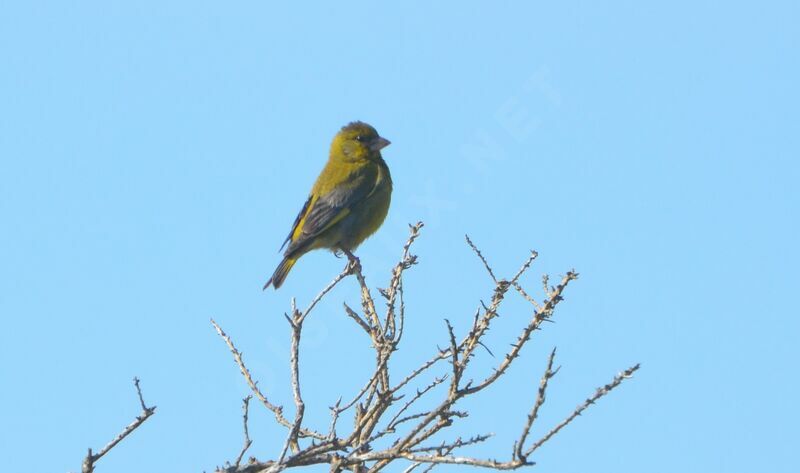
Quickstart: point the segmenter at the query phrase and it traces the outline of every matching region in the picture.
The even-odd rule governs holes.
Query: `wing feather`
[[[367,168],[362,168],[349,176],[346,180],[347,185],[339,186],[326,194],[319,196],[312,196],[297,221],[288,240],[290,242],[285,255],[292,254],[307,245],[315,238],[349,215],[353,206],[368,197],[373,191],[377,183],[375,173]]]
[[[293,223],[291,230],[282,244],[278,252],[282,251],[285,246],[292,241],[293,236],[295,233],[301,221],[302,221],[315,197],[313,196],[309,196]]]

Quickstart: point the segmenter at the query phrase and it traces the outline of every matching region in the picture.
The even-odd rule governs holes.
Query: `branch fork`
[[[519,283],[539,254],[532,250],[515,275],[508,279],[498,278],[486,258],[468,236],[466,241],[483,265],[494,285],[488,305],[482,303],[472,318],[470,330],[461,338],[449,320],[445,320],[447,344],[420,366],[393,383],[388,363],[398,351],[404,330],[405,314],[403,279],[405,272],[417,264],[417,257],[410,251],[424,224],[410,225],[410,234],[397,264],[393,267],[388,285],[377,291],[386,305],[381,313],[362,272],[361,262],[351,253],[343,250],[348,259],[347,266],[300,312],[293,299],[288,319],[291,333],[290,382],[296,413],[291,421],[284,417],[282,407],[272,404],[258,387],[229,336],[212,320],[214,327],[227,346],[252,393],[288,432],[276,460],[262,462],[253,458],[244,466],[240,461],[252,442],[247,431],[247,397],[244,402],[244,445],[234,464],[218,469],[219,473],[279,472],[290,468],[327,463],[332,473],[347,471],[377,473],[396,461],[409,461],[408,472],[424,465],[426,472],[440,464],[464,465],[499,470],[512,470],[532,465],[531,455],[591,405],[617,387],[640,368],[637,364],[620,373],[609,383],[601,387],[562,421],[537,440],[529,441],[540,410],[545,402],[548,384],[560,369],[554,365],[556,349],[551,352],[535,393],[534,402],[508,460],[485,459],[459,455],[455,451],[489,440],[493,434],[479,434],[466,439],[431,441],[469,413],[456,407],[462,399],[479,393],[502,378],[543,323],[551,319],[569,284],[578,278],[576,271],[569,271],[552,287],[547,276],[543,278],[543,300],[537,301]],[[326,435],[304,425],[305,404],[302,397],[300,369],[300,345],[304,322],[322,298],[340,282],[354,275],[360,290],[361,313],[344,303],[344,313],[369,337],[375,358],[375,368],[353,397],[343,404],[341,396],[330,408],[330,420]],[[483,340],[510,291],[517,293],[533,307],[530,318],[493,371],[483,379],[465,381],[478,346],[487,348]],[[450,368],[413,388],[409,388],[442,362],[446,362]],[[419,400],[439,392],[440,399],[433,408],[415,409]],[[347,434],[339,434],[341,415],[352,409],[352,425]],[[446,382],[447,388],[437,389]]]

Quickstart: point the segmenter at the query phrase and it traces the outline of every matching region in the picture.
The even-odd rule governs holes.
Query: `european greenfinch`
[[[381,150],[390,144],[388,140],[380,136],[373,126],[357,121],[344,126],[332,140],[328,161],[315,182],[281,249],[288,244],[282,260],[263,289],[273,286],[276,290],[282,285],[286,277],[299,258],[312,249],[326,248],[336,252],[342,251],[351,252],[382,225],[390,206],[392,182],[389,170],[381,155]]]

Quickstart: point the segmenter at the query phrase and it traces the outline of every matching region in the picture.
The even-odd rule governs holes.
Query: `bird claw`
[[[357,257],[350,251],[346,249],[341,248],[340,251],[347,256],[348,260],[355,262],[356,264],[360,264],[360,259]]]

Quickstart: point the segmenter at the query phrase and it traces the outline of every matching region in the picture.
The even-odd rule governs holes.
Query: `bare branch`
[[[415,462],[433,464],[449,464],[488,468],[498,470],[513,470],[525,466],[535,465],[533,462],[523,462],[518,460],[514,460],[503,462],[492,459],[480,459],[468,457],[461,457],[446,455],[431,454],[427,455],[422,455],[405,452],[381,452],[364,454],[356,457],[357,460],[365,461],[374,460],[391,460],[400,458]]]
[[[487,434],[475,436],[467,440],[462,440],[459,436],[455,441],[450,443],[444,442],[436,446],[420,447],[407,450],[411,453],[422,453],[434,451],[440,452],[445,449],[453,450],[454,449],[482,442],[492,437],[494,434]]]
[[[99,460],[129,435],[143,424],[149,418],[155,413],[156,406],[147,407],[144,401],[140,386],[140,381],[136,376],[133,380],[142,411],[135,419],[134,421],[129,424],[113,439],[97,453],[94,455],[90,447],[87,454],[82,463],[82,473],[93,473],[95,464]]]
[[[284,445],[276,465],[282,465],[288,449],[299,450],[298,439],[298,435],[300,431],[305,410],[305,405],[301,394],[299,372],[299,345],[301,336],[302,326],[305,315],[300,313],[295,309],[291,317],[286,316],[292,328],[290,364],[291,368],[291,379],[292,391],[296,409],[295,418]]]
[[[401,417],[414,403],[434,388],[446,380],[447,376],[446,375],[435,379],[428,385],[422,389],[417,391],[415,395],[408,401],[402,407],[389,421],[384,429],[369,439],[367,443],[369,443],[390,433],[394,433],[397,427],[403,423],[426,416],[431,412],[427,411]]]
[[[414,471],[417,468],[423,464],[419,463],[413,463],[413,464],[406,468],[403,472],[404,473],[410,473]],[[431,470],[427,469],[422,471],[422,473],[426,473],[426,472]]]
[[[451,388],[450,386],[451,395],[457,392],[461,375],[461,368],[458,357],[459,351],[457,346],[456,339],[452,325],[450,324],[449,320],[445,319],[448,331],[450,345],[451,363],[452,367]]]
[[[396,392],[404,387],[411,381],[424,372],[430,368],[436,363],[441,360],[447,358],[449,355],[449,350],[445,350],[438,353],[433,357],[425,362],[418,368],[413,371],[405,378],[393,388],[391,390],[392,392]]]
[[[556,434],[564,427],[570,423],[585,410],[599,399],[621,384],[624,380],[632,377],[633,373],[639,369],[641,365],[637,364],[615,376],[611,382],[597,389],[596,393],[575,409],[573,413],[552,429],[545,435],[524,452],[527,457]]]
[[[387,428],[390,429],[394,429],[399,423],[403,422],[403,419],[398,419],[406,410],[418,400],[434,388],[446,380],[447,375],[434,379],[431,383],[420,390],[417,390],[416,394],[408,401],[404,405],[389,422]]]
[[[240,452],[235,461],[234,466],[236,468],[238,468],[245,453],[253,443],[249,436],[248,426],[248,422],[249,402],[252,398],[252,395],[247,395],[243,400],[243,404],[242,408],[243,412],[243,425],[244,441],[243,446]]]
[[[405,324],[405,313],[404,292],[402,279],[398,286],[397,291],[399,295],[400,307],[398,315],[399,321],[399,326],[398,331],[394,339],[394,345],[397,346],[401,341],[404,330]]]
[[[498,279],[496,278],[492,269],[485,258],[481,252],[471,240],[468,235],[465,235],[465,239],[468,244],[480,259],[482,262],[485,268],[494,282],[498,284]]]
[[[528,270],[533,262],[538,256],[538,252],[531,250],[529,256],[518,271],[510,281],[512,285],[515,285],[523,274]]]
[[[521,460],[525,460],[523,453],[523,447],[531,429],[538,416],[538,411],[545,401],[546,390],[549,379],[553,377],[559,370],[552,371],[556,350],[554,347],[549,357],[546,369],[541,378],[536,401],[528,417],[522,433],[515,446],[514,453],[515,457]]]
[[[395,304],[399,293],[402,298],[402,273],[416,263],[417,259],[416,256],[410,254],[410,248],[419,235],[421,229],[424,225],[421,221],[414,225],[409,225],[410,235],[404,247],[401,259],[394,268],[388,289],[382,292],[387,300],[386,322],[384,330],[384,335],[392,339],[396,338],[394,333],[396,313],[395,312]],[[401,317],[404,312],[401,308]]]
[[[296,412],[292,423],[284,418],[280,406],[273,405],[261,394],[229,337],[212,321],[219,334],[225,341],[255,396],[274,413],[279,423],[290,429],[276,461],[263,462],[253,459],[245,466],[239,464],[251,442],[247,430],[247,410],[245,406],[245,445],[234,466],[217,471],[228,473],[270,473],[296,467],[327,464],[332,473],[379,473],[390,464],[399,460],[411,462],[405,471],[430,470],[438,465],[449,464],[500,470],[513,470],[535,464],[527,458],[595,401],[609,392],[638,369],[637,365],[622,373],[579,406],[571,415],[526,449],[533,426],[545,401],[548,382],[559,370],[554,368],[555,348],[550,354],[535,399],[519,438],[514,444],[511,458],[505,461],[456,455],[457,449],[487,441],[492,434],[478,435],[468,439],[434,440],[436,436],[470,413],[457,405],[464,399],[483,390],[505,375],[526,344],[543,323],[551,318],[568,285],[579,276],[571,270],[552,288],[547,277],[543,277],[544,297],[540,303],[525,291],[519,281],[536,259],[537,253],[533,250],[510,280],[498,278],[482,253],[467,235],[466,241],[479,258],[495,284],[490,301],[477,309],[468,333],[459,340],[452,324],[445,318],[448,344],[395,384],[389,384],[389,362],[399,348],[404,329],[405,311],[403,288],[403,273],[418,261],[411,248],[419,235],[422,224],[410,225],[410,235],[403,249],[401,259],[393,267],[388,287],[378,290],[386,302],[385,313],[379,314],[357,258],[347,250],[348,266],[311,301],[305,311],[299,312],[293,299],[291,314],[286,316],[291,326],[291,384]],[[340,281],[351,274],[356,276],[360,290],[362,312],[358,313],[344,303],[345,312],[369,337],[375,358],[375,366],[366,382],[349,402],[343,403],[340,397],[330,409],[331,415],[327,436],[303,427],[305,407],[300,388],[300,342],[304,319]],[[491,354],[484,340],[511,287],[535,308],[516,340],[492,373],[476,382],[467,377],[476,347],[484,347]],[[449,360],[449,374],[440,373],[421,388],[408,388],[423,375],[433,369],[439,360]],[[340,414],[353,407],[352,431],[341,436],[336,433]],[[432,406],[421,407],[420,398],[438,396]],[[448,390],[434,389],[449,379]],[[313,439],[300,445],[300,440],[309,437]]]
[[[336,437],[336,426],[340,413],[342,412],[339,408],[341,401],[341,396],[333,406],[329,408],[331,412],[331,422],[329,430],[328,440],[334,440]]]
[[[494,382],[502,376],[510,366],[514,359],[518,357],[523,347],[530,338],[531,334],[551,315],[555,307],[563,298],[561,295],[569,283],[577,278],[578,274],[573,271],[569,271],[563,278],[559,285],[555,287],[541,309],[535,312],[531,322],[525,327],[515,343],[498,368],[489,376],[483,381],[474,387],[466,388],[467,394],[471,394],[480,391]]]
[[[346,266],[343,271],[339,274],[314,298],[302,314],[304,319],[313,309],[322,298],[329,292],[342,280],[349,275],[353,274],[354,265],[351,260]]]
[[[534,306],[535,310],[540,310],[540,305],[526,292],[518,282],[513,282],[513,286],[520,294],[524,298],[530,303]]]
[[[341,408],[337,411],[340,413],[345,411],[354,405],[374,384],[380,374],[382,368],[388,359],[384,359],[375,370],[368,381],[351,401],[347,403]]]
[[[374,327],[380,327],[380,321],[369,288],[363,275],[360,260],[348,250],[342,250],[349,259],[353,274],[355,274],[361,289],[362,305],[368,321]]]
[[[345,303],[344,304],[344,308],[347,315],[351,318],[369,335],[371,335],[372,330],[368,323],[364,319]]]
[[[212,318],[211,322],[217,332],[225,342],[232,354],[242,374],[251,390],[256,397],[266,408],[273,412],[275,418],[278,423],[288,428],[292,428],[293,424],[288,421],[283,415],[283,407],[271,403],[258,387],[251,374],[244,363],[242,355],[236,348],[231,339]],[[311,437],[323,441],[326,437],[320,433],[305,429],[300,429],[300,435],[304,437]]]

